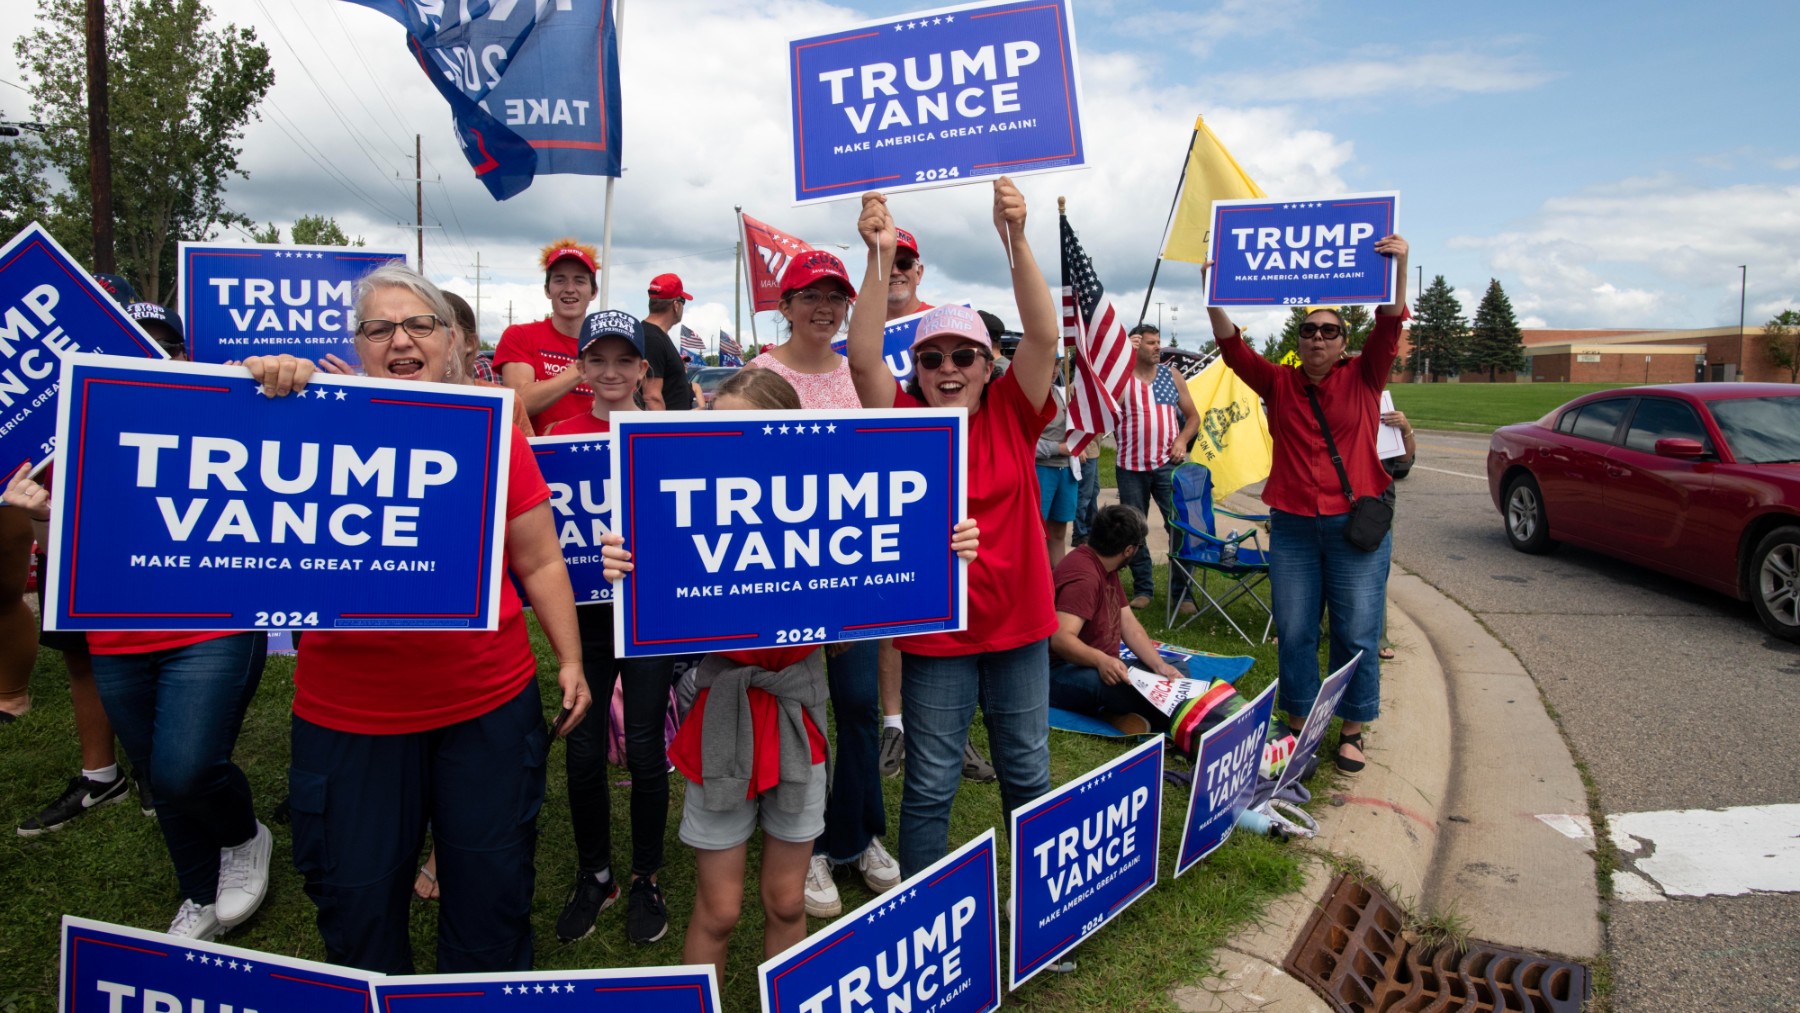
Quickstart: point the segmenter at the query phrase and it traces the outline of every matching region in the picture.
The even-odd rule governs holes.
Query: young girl
[[[722,982],[728,941],[741,915],[748,840],[760,817],[764,833],[760,886],[764,921],[764,956],[775,956],[806,937],[804,890],[814,842],[823,830],[826,795],[825,705],[827,691],[823,660],[816,646],[717,653],[705,656],[696,674],[700,693],[669,750],[669,759],[689,780],[679,834],[696,852],[696,897],[684,945],[684,963],[713,963]],[[790,383],[768,369],[745,369],[721,384],[712,406],[722,410],[798,410],[801,401]],[[610,534],[604,538],[608,578],[615,580],[634,569],[620,535]],[[966,519],[953,528],[951,546],[965,561],[975,559],[980,532]],[[739,728],[753,728],[752,743],[739,742]]]

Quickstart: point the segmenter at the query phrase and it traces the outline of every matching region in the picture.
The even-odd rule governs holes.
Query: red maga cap
[[[792,292],[809,286],[822,279],[832,279],[838,282],[852,300],[857,296],[843,263],[837,257],[823,250],[811,250],[795,255],[781,277],[780,290],[784,297]]]
[[[676,274],[666,273],[657,276],[649,283],[648,294],[651,299],[679,299],[691,301],[695,298],[685,290],[682,281]]]

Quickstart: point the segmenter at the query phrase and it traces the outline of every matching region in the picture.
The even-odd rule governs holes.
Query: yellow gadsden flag
[[[1192,460],[1209,468],[1212,473],[1215,499],[1221,499],[1240,488],[1269,476],[1272,459],[1272,441],[1259,396],[1220,360],[1215,361],[1188,382],[1188,388],[1200,417],[1199,435],[1193,446]]]
[[[1244,171],[1204,122],[1203,117],[1197,117],[1181,185],[1164,239],[1161,255],[1164,259],[1204,264],[1207,259],[1212,216],[1212,202],[1216,200],[1261,198],[1267,195]]]

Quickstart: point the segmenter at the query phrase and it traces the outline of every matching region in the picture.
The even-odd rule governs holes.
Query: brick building
[[[1636,329],[1524,329],[1522,333],[1530,368],[1525,376],[1499,372],[1494,382],[1658,383],[1708,381],[1791,382],[1788,371],[1771,362],[1761,326],[1747,326],[1742,332],[1734,325],[1726,327],[1660,331]],[[1403,332],[1394,382],[1414,382],[1412,373],[1403,369],[1410,342]],[[1457,382],[1488,382],[1487,373],[1464,373]]]

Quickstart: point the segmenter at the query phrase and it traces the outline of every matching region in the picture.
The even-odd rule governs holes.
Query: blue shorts
[[[1050,467],[1039,464],[1036,469],[1040,488],[1040,514],[1045,521],[1068,522],[1075,518],[1078,489],[1078,483],[1069,467]]]
[[[746,843],[760,820],[765,835],[791,843],[809,843],[824,833],[828,777],[825,763],[813,764],[801,812],[788,814],[772,802],[764,806],[762,798],[742,800],[730,810],[714,811],[704,808],[702,786],[691,782],[687,784],[678,834],[680,840],[692,847],[705,850],[727,850]]]

